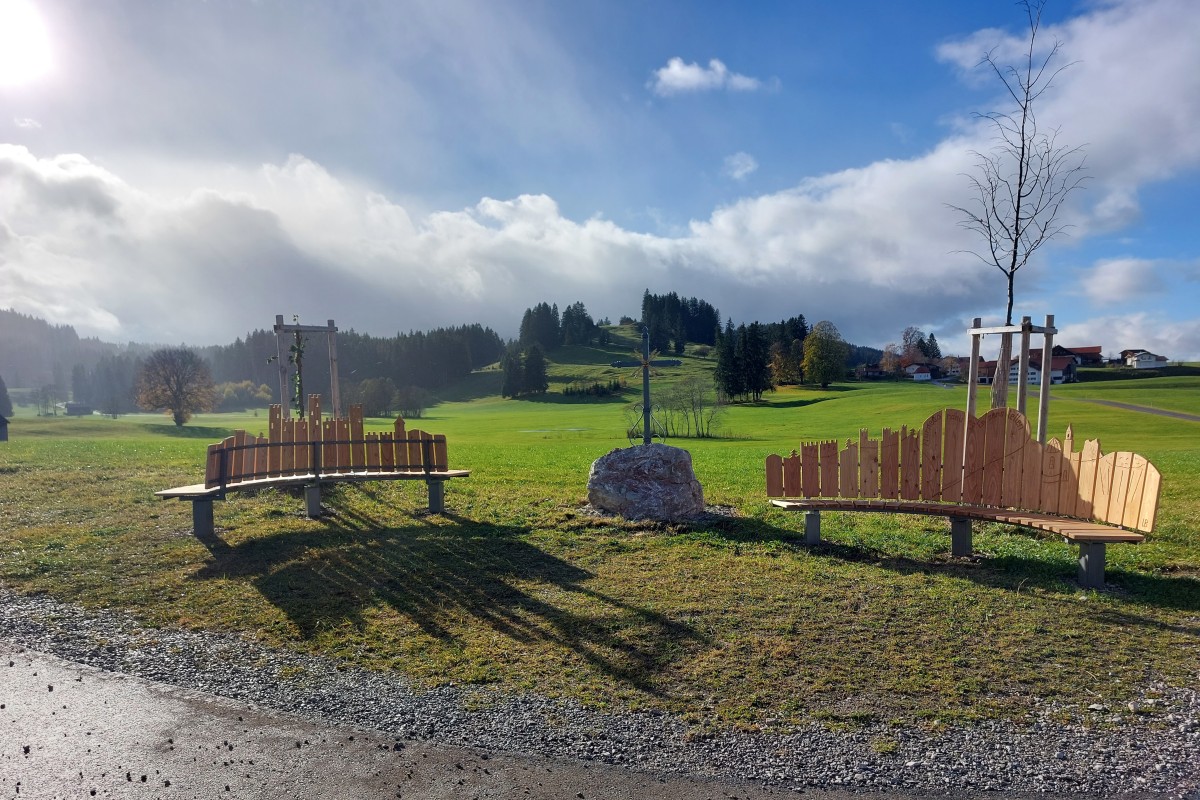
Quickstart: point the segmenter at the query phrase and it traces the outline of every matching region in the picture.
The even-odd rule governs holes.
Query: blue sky
[[[963,330],[974,315],[996,323],[1004,313],[1003,277],[963,252],[979,245],[948,206],[967,202],[971,152],[989,143],[973,112],[1005,109],[998,82],[975,67],[987,49],[1015,57],[1025,35],[1023,11],[1009,2],[549,2],[300,2],[296,0],[0,0],[0,303],[109,340],[207,344],[230,340],[283,314],[378,334],[480,321],[513,336],[522,310],[538,302],[584,302],[595,317],[637,315],[643,289],[704,297],[734,320],[829,319],[854,343],[884,346],[911,324],[936,333],[944,349],[965,350]],[[1175,359],[1200,360],[1200,233],[1200,5],[1191,0],[1049,2],[1042,31],[1073,62],[1039,106],[1039,119],[1085,149],[1090,182],[1062,212],[1071,229],[1017,275],[1016,315],[1055,314],[1064,344],[1143,347]]]

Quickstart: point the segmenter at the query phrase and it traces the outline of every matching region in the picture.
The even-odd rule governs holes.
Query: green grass
[[[998,525],[979,525],[974,559],[951,559],[945,519],[878,515],[827,515],[821,547],[802,546],[802,517],[774,509],[764,499],[762,459],[811,438],[840,438],[921,421],[938,407],[964,407],[966,389],[897,384],[844,384],[827,391],[785,388],[761,404],[730,408],[719,439],[673,441],[690,450],[708,502],[737,507],[740,516],[699,525],[633,523],[581,514],[590,463],[626,443],[621,402],[502,401],[479,391],[490,375],[462,393],[480,400],[442,403],[409,425],[449,435],[451,466],[473,469],[473,477],[449,484],[446,515],[427,515],[423,486],[400,482],[336,487],[324,499],[333,516],[308,521],[300,498],[277,492],[233,496],[216,507],[218,538],[205,544],[191,536],[188,504],[155,500],[153,491],[197,480],[206,444],[239,427],[259,432],[266,415],[201,415],[180,431],[161,416],[68,419],[16,416],[0,452],[0,582],[21,592],[43,592],[88,606],[128,609],[146,624],[230,631],[295,650],[328,654],[371,669],[400,671],[429,686],[451,681],[576,698],[595,706],[658,709],[679,713],[703,730],[818,720],[837,726],[882,720],[913,724],[987,717],[1021,720],[1041,697],[1084,706],[1101,698],[1115,707],[1151,679],[1196,686],[1200,610],[1200,458],[1196,424],[1063,400],[1051,406],[1050,430],[1058,435],[1072,421],[1078,437],[1099,437],[1106,450],[1130,448],[1151,458],[1165,475],[1158,528],[1145,545],[1109,548],[1109,590],[1085,593],[1074,584],[1075,552],[1060,540]],[[1166,408],[1195,385],[1167,378],[1138,381],[1138,403]],[[608,355],[576,353],[577,364],[555,366],[555,375],[602,375]],[[656,382],[704,372],[712,362],[685,357],[685,367],[664,369]]]

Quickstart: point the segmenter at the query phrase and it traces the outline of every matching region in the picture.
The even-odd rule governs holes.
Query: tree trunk
[[[1009,379],[1012,348],[1012,334],[1004,332],[1001,336],[1001,346],[993,378],[991,398],[991,408],[1007,408],[1008,400]]]

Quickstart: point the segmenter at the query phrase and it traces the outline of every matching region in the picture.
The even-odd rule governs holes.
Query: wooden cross
[[[650,383],[650,372],[652,367],[667,366],[680,366],[682,361],[675,359],[661,359],[651,360],[650,355],[648,329],[644,327],[642,333],[642,350],[641,359],[637,361],[617,361],[609,364],[614,367],[641,367],[643,375],[643,445],[652,443],[651,422]]]

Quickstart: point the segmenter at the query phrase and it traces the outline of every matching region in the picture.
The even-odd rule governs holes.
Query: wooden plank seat
[[[397,417],[392,433],[364,433],[362,406],[351,406],[349,417],[322,420],[319,395],[311,395],[307,418],[284,419],[279,404],[270,407],[269,436],[250,436],[244,430],[208,447],[204,483],[165,489],[155,493],[159,498],[189,501],[193,503],[193,528],[197,536],[213,535],[213,500],[223,500],[228,492],[277,488],[304,487],[307,516],[316,518],[321,512],[320,488],[323,484],[388,480],[421,480],[427,484],[429,511],[436,513],[444,512],[444,484],[449,479],[469,477],[469,470],[450,470],[447,465],[446,437],[416,430],[406,431],[404,419]]]
[[[952,554],[970,555],[972,520],[1000,522],[1052,533],[1080,546],[1078,582],[1089,588],[1104,586],[1105,546],[1110,543],[1141,543],[1153,529],[1160,493],[1161,473],[1142,456],[1126,452],[1103,455],[1097,440],[1089,440],[1075,453],[1073,431],[1069,426],[1063,442],[1053,439],[1044,445],[1031,438],[1027,419],[1014,409],[995,409],[976,419],[952,408],[933,414],[919,429],[884,430],[879,440],[871,440],[864,429],[856,440],[804,443],[787,458],[776,455],[766,457],[767,493],[776,507],[806,513],[805,532],[808,543],[820,542],[820,511],[901,513],[946,516],[950,521]]]

